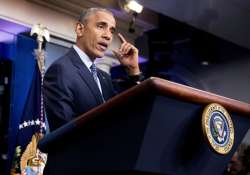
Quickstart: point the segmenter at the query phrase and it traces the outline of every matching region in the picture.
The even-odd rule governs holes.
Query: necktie
[[[92,75],[94,78],[94,79],[98,85],[98,81],[97,70],[96,65],[93,63],[90,68]]]
[[[93,63],[90,68],[92,75],[94,79],[97,84],[101,94],[102,100],[105,101],[103,97],[102,91],[101,87],[100,82],[97,75],[97,68],[95,64]]]

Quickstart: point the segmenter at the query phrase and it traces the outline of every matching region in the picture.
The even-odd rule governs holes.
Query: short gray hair
[[[113,16],[114,16],[112,12],[104,8],[99,7],[95,7],[93,8],[88,8],[87,10],[83,10],[80,15],[78,21],[84,23],[86,22],[89,16],[98,12],[105,12],[111,14]]]

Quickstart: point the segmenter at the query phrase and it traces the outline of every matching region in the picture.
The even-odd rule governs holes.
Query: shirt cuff
[[[128,76],[129,80],[130,80],[135,83],[137,84],[141,84],[139,83],[144,80],[144,76],[142,72],[140,74],[134,75],[130,75]]]

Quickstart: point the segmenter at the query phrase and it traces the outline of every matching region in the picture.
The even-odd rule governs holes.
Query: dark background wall
[[[250,103],[250,95],[249,91],[250,87],[250,50],[231,42],[186,24],[165,16],[161,16],[159,28],[145,33],[142,37],[138,38],[136,44],[142,54],[149,58],[147,65],[144,65],[147,76],[159,76],[174,81],[211,92]]]
[[[250,12],[249,14],[250,6],[250,1],[246,0],[188,0],[177,0],[173,1],[159,0],[153,1],[143,0],[139,0],[145,7],[159,12],[165,15],[188,24],[195,27],[213,34],[229,41],[231,41],[245,47],[250,48],[250,40],[248,36],[250,31]]]

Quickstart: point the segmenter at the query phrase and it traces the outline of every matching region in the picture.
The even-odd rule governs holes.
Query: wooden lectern
[[[138,85],[116,96],[105,103],[86,113],[44,137],[39,144],[39,148],[44,152],[48,152],[48,157],[47,168],[45,174],[61,175],[65,174],[69,175],[82,174],[155,174],[178,175],[221,175],[226,168],[227,164],[243,138],[250,126],[250,105],[239,101],[227,98],[157,78],[151,78]],[[202,113],[205,106],[214,102],[218,103],[225,107],[230,114],[234,125],[235,133],[235,138],[233,147],[229,154],[221,155],[213,151],[205,140],[202,131],[201,123]]]

